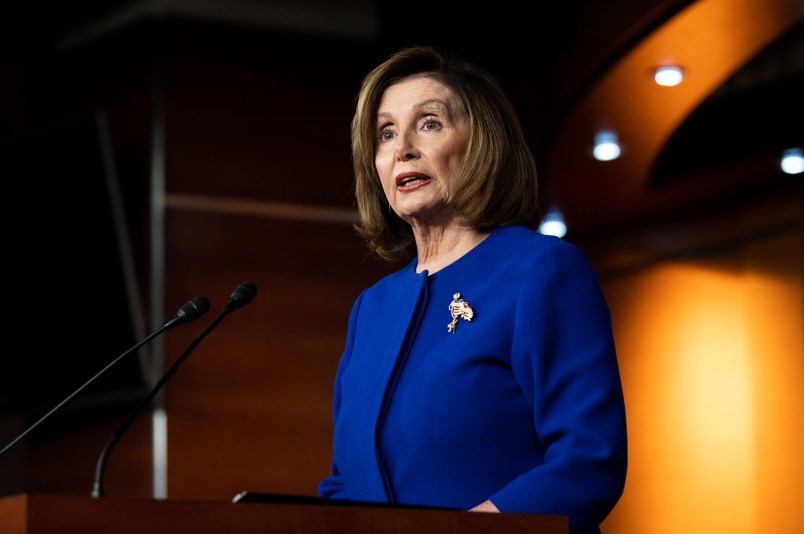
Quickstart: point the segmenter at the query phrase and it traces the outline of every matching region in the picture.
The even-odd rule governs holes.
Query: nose
[[[397,161],[408,161],[416,158],[420,154],[412,139],[412,133],[407,132],[401,133],[396,138],[395,154]]]

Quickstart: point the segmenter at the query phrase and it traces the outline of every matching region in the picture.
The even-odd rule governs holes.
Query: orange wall
[[[603,281],[612,311],[628,411],[630,468],[624,496],[604,525],[607,534],[628,533],[791,533],[804,531],[804,513],[800,507],[804,493],[804,312],[802,280],[802,232],[793,225],[789,230],[745,242],[738,247],[692,259],[665,261],[631,275]]]

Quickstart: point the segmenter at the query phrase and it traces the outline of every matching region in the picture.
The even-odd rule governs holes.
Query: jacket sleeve
[[[319,483],[318,490],[318,496],[322,498],[335,499],[342,499],[344,500],[348,498],[346,493],[345,486],[334,461],[332,463],[332,472],[330,476],[326,477]]]
[[[524,395],[533,409],[534,424],[545,451],[543,463],[524,473],[491,496],[490,500],[503,512],[530,513],[552,513],[570,516],[571,532],[597,532],[597,526],[607,516],[621,496],[624,487],[627,464],[627,446],[625,408],[608,307],[591,265],[581,251],[569,243],[562,242],[537,259],[523,283],[518,300],[512,356],[512,369]]]
[[[350,313],[347,330],[346,343],[345,348],[340,358],[336,375],[333,394],[332,411],[333,422],[337,422],[339,412],[341,406],[342,392],[341,379],[350,359],[351,349],[354,343],[354,334],[359,306],[362,299],[363,293],[354,304]],[[318,489],[318,496],[322,498],[341,499],[348,499],[348,495],[343,478],[341,476],[336,462],[333,457],[331,464],[331,474],[323,479],[319,484]]]

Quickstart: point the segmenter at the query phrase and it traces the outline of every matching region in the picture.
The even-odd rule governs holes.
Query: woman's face
[[[402,80],[386,88],[381,99],[377,115],[375,165],[390,206],[403,219],[415,227],[425,225],[446,224],[454,220],[450,202],[460,181],[462,162],[469,138],[469,121],[455,93],[442,83],[417,74]]]

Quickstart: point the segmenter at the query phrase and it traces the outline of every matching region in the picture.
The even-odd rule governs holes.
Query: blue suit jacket
[[[416,261],[365,290],[357,299],[350,314],[346,345],[336,375],[333,408],[335,426],[332,474],[321,482],[318,494],[323,497],[468,509],[489,499],[503,512],[558,514],[570,516],[571,532],[594,532],[622,495],[627,461],[625,410],[608,307],[590,263],[578,248],[562,240],[520,227],[501,227],[455,263],[429,276],[415,273]],[[457,292],[475,312],[471,321],[459,318],[453,333],[447,330],[452,318],[449,306]]]

